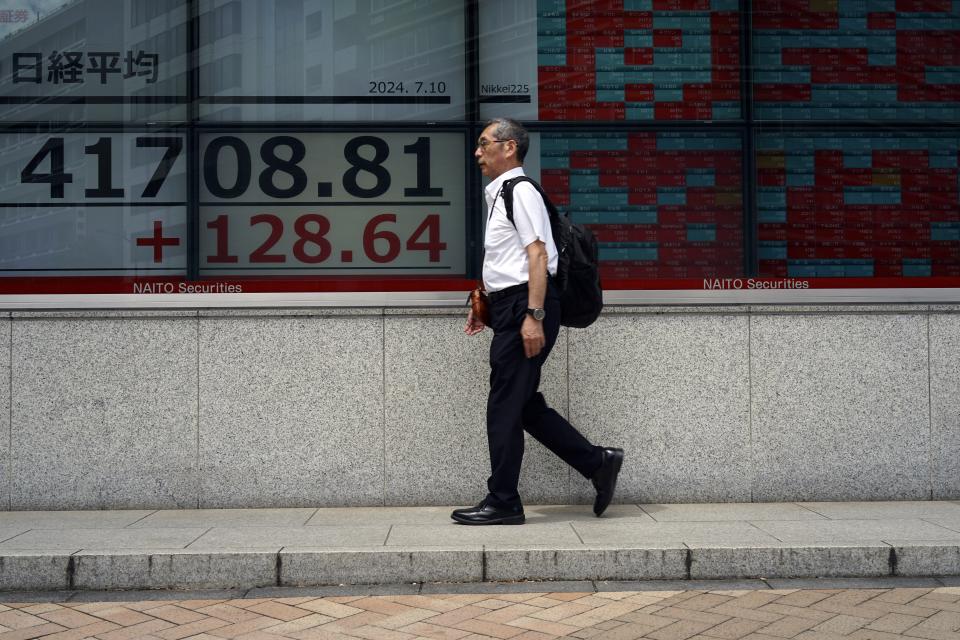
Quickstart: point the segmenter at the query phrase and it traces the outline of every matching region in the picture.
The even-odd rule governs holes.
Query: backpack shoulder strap
[[[541,196],[547,209],[551,226],[553,226],[558,216],[558,211],[539,183],[527,176],[518,176],[518,177],[505,181],[503,185],[501,194],[503,198],[507,217],[516,229],[513,213],[513,190],[515,186],[521,182],[530,182]]]

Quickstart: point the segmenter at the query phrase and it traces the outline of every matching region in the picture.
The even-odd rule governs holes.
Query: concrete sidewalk
[[[314,508],[235,510],[3,512],[0,517],[0,590],[217,589],[327,585],[542,580],[686,580],[815,577],[960,576],[960,502],[910,502],[697,504],[612,505],[603,518],[594,518],[589,506],[528,506],[525,526],[467,527],[449,520],[450,507]]]

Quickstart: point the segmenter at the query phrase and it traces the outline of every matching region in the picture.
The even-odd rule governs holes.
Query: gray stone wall
[[[10,493],[9,486],[10,472],[9,461],[10,457],[11,409],[10,397],[11,385],[11,339],[12,323],[9,312],[0,312],[0,493],[5,499]]]
[[[483,496],[488,468],[485,428],[488,332],[472,338],[463,335],[463,309],[312,309],[71,312],[14,312],[0,314],[0,507],[12,509],[181,508],[468,504]],[[544,373],[542,388],[549,402],[598,444],[623,446],[627,453],[617,498],[623,502],[715,502],[922,499],[960,499],[960,306],[913,305],[788,307],[766,306],[612,307],[588,330],[563,330]],[[527,504],[592,502],[590,484],[528,437],[521,491]]]
[[[929,318],[930,416],[931,447],[930,466],[932,494],[935,498],[960,497],[960,315],[955,307],[934,307]]]

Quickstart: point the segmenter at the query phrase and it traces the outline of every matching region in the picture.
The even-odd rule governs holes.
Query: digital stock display
[[[464,174],[462,167],[444,159],[465,157],[462,134],[428,132],[386,133],[369,131],[361,135],[328,133],[242,134],[209,134],[200,139],[199,263],[201,276],[238,278],[245,276],[327,274],[342,276],[463,274],[465,225]],[[3,191],[5,201],[0,203],[6,227],[20,230],[0,232],[0,273],[24,276],[125,276],[133,274],[184,276],[187,268],[188,225],[183,135],[97,134],[36,135],[25,145],[18,144],[15,134],[0,135],[0,144],[20,148],[19,184]]]
[[[463,120],[465,112],[465,10],[463,4],[446,0],[335,2],[312,0],[276,2],[242,2],[238,0],[198,0],[200,17],[199,82],[199,112],[201,119],[215,121],[344,121]]]
[[[81,0],[68,2],[0,2],[0,120],[4,123],[59,121],[88,122],[182,122],[187,117],[188,93],[188,61],[186,42],[189,15],[187,2],[164,2],[162,11],[152,21],[140,9],[146,5],[138,0]]]
[[[831,0],[816,2],[787,0],[754,0],[753,7],[754,117],[766,120],[796,120],[956,122],[960,117],[960,12],[953,0]]]
[[[741,58],[752,60],[750,118],[757,123],[819,123],[819,131],[806,136],[761,133],[749,126],[736,135],[716,129],[708,135],[673,132],[608,134],[542,133],[543,182],[575,219],[590,224],[600,241],[604,277],[613,282],[711,277],[810,278],[824,282],[850,279],[955,277],[959,238],[953,225],[958,212],[955,136],[847,133],[840,126],[894,122],[900,127],[960,122],[960,5],[949,0],[759,0],[750,4],[750,16],[743,16],[738,3],[713,0],[624,0],[620,2],[540,1],[509,10],[504,2],[485,4],[480,20],[497,38],[486,54],[481,44],[481,112],[548,121],[690,122],[707,126],[718,121],[743,121]],[[754,173],[743,176],[743,136],[752,136]],[[745,52],[741,28],[749,17],[751,49]],[[749,208],[743,189],[751,190],[754,202]],[[748,226],[753,246],[744,246]]]
[[[737,0],[631,0],[590,2],[571,0],[540,0],[515,3],[501,0],[481,4],[481,21],[493,34],[490,44],[481,43],[481,100],[484,114],[548,121],[624,121],[727,120],[741,118],[741,59],[740,16]],[[510,21],[521,19],[513,28]]]
[[[764,134],[759,137],[757,155],[758,177],[759,273],[764,276],[847,278],[960,276],[960,203],[958,199],[960,135],[836,134]]]
[[[203,176],[200,207],[201,230],[200,271],[202,276],[283,275],[307,273],[345,275],[408,275],[463,274],[465,223],[464,174],[460,165],[446,160],[465,157],[464,137],[456,133],[394,133],[368,132],[362,135],[327,133],[212,135],[202,137]]]
[[[187,266],[187,227],[186,140],[184,134],[99,133],[30,134],[0,133],[0,147],[6,150],[2,159],[10,177],[0,192],[0,274],[7,276],[62,278],[68,276],[120,276],[137,273],[155,277],[184,274]]]
[[[486,119],[503,115],[524,121],[532,134],[526,173],[539,178],[557,206],[597,234],[605,289],[713,289],[716,282],[744,278],[808,287],[960,287],[960,0],[483,0],[475,3],[444,0],[292,0],[270,4],[229,0],[51,0],[35,11],[4,5],[0,22],[0,292],[176,292],[184,283],[198,291],[327,291],[460,290],[478,275],[484,207],[472,146]]]
[[[627,279],[656,279],[725,278],[743,275],[743,218],[741,137],[736,134],[672,133],[635,132],[627,135],[604,133],[544,133],[539,136],[542,184],[560,210],[568,212],[572,219],[591,228],[600,242],[601,276],[606,282]]]

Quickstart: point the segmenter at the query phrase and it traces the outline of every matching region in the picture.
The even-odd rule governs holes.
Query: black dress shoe
[[[524,524],[525,516],[522,507],[510,508],[498,508],[483,501],[478,506],[454,510],[450,517],[458,523],[469,525],[492,525],[496,524],[515,525]]]
[[[602,463],[591,479],[593,485],[597,492],[593,510],[597,517],[601,516],[613,499],[619,472],[621,468],[624,456],[623,450],[618,448],[603,448],[602,453]]]
[[[476,505],[477,506],[456,509],[452,512],[451,517],[455,518],[456,516],[482,510],[486,505],[486,498]]]

